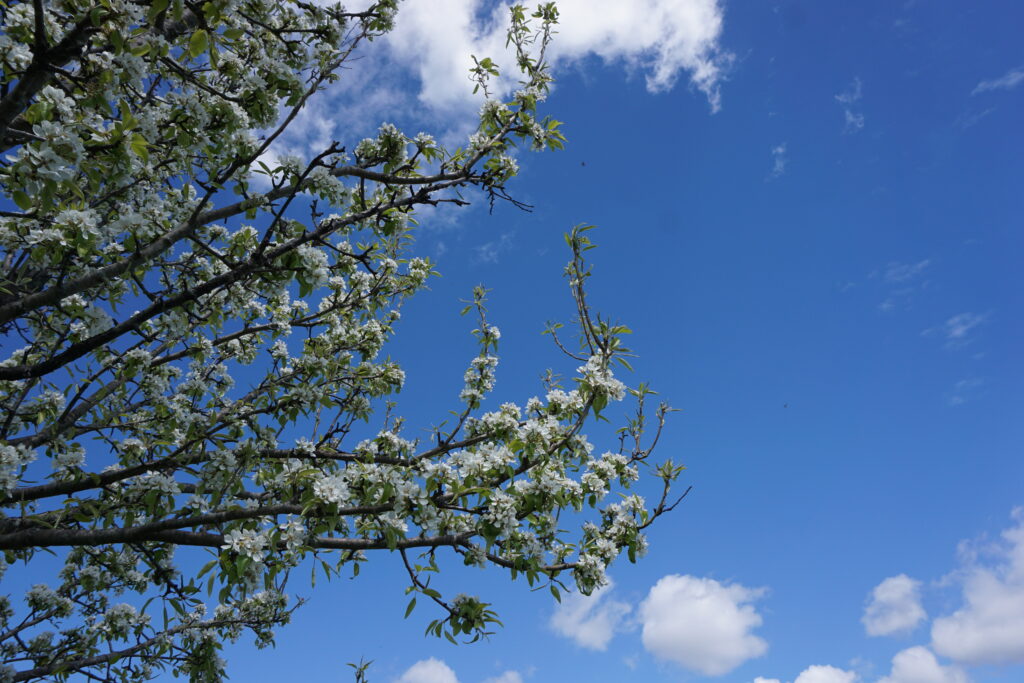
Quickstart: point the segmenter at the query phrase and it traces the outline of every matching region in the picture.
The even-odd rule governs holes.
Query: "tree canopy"
[[[675,505],[668,491],[682,467],[647,463],[669,408],[645,409],[646,387],[628,389],[612,372],[627,352],[620,339],[629,330],[594,314],[586,301],[588,227],[575,228],[566,238],[572,255],[566,272],[577,309],[576,336],[551,336],[566,355],[570,382],[543,386],[544,398],[498,404],[491,400],[500,332],[487,320],[483,288],[473,293],[477,346],[449,420],[423,439],[411,439],[394,399],[406,375],[384,352],[404,301],[425,287],[434,264],[412,254],[417,207],[465,204],[461,190],[477,187],[491,202],[513,200],[505,186],[517,171],[516,148],[559,149],[563,142],[558,122],[538,112],[552,83],[545,54],[558,17],[554,5],[512,9],[508,36],[521,80],[513,95],[501,99],[490,85],[499,67],[485,57],[468,66],[484,103],[467,143],[449,150],[424,133],[411,136],[386,123],[372,139],[337,141],[310,159],[273,155],[273,146],[309,102],[392,26],[397,2],[384,0],[358,12],[312,2],[257,0],[34,0],[1,6],[0,179],[5,199],[0,208],[2,362],[0,368],[0,541],[6,572],[27,572],[50,554],[60,565],[23,596],[0,596],[0,682],[62,678],[77,674],[96,680],[148,680],[164,670],[205,682],[223,677],[222,644],[250,631],[262,647],[299,604],[285,593],[285,581],[300,564],[330,574],[357,571],[375,552],[401,555],[412,592],[440,610],[426,631],[455,640],[480,638],[498,619],[480,597],[441,595],[427,578],[452,554],[467,565],[493,565],[558,593],[568,575],[585,594],[603,583],[605,567],[622,552],[632,561],[645,552],[644,528]],[[595,449],[583,431],[611,403],[630,395],[638,405],[609,449]],[[663,481],[653,505],[627,490],[643,471]],[[570,534],[560,520],[578,518],[583,526]]]

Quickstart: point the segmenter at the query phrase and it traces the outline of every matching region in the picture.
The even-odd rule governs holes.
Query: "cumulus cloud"
[[[595,591],[589,597],[576,593],[564,596],[551,618],[550,625],[556,633],[571,639],[578,645],[587,649],[604,651],[626,616],[630,613],[631,607],[626,603],[613,600],[608,596],[614,584],[610,581],[607,585]]]
[[[793,683],[854,683],[859,678],[855,672],[843,670],[836,667],[825,665],[812,665],[799,674]]]
[[[435,658],[431,658],[416,662],[399,677],[395,683],[458,683],[458,679],[454,671],[444,662]]]
[[[910,632],[926,618],[926,614],[920,603],[920,582],[903,574],[885,579],[873,589],[870,601],[865,610],[862,621],[869,636],[882,636]]]
[[[1020,66],[1010,70],[1002,76],[994,79],[980,81],[971,94],[975,95],[983,92],[1002,89],[1009,90],[1014,88],[1024,81],[1024,66]]]
[[[711,579],[682,575],[667,575],[657,582],[639,607],[643,646],[656,657],[674,662],[688,669],[710,676],[724,675],[749,659],[763,655],[768,647],[765,641],[751,632],[762,623],[762,618],[750,603],[763,595],[764,589],[750,589],[738,584],[723,584]]]
[[[723,10],[719,0],[635,0],[626,4],[618,0],[559,0],[560,23],[549,55],[557,68],[595,55],[608,63],[620,63],[645,74],[647,89],[653,93],[668,90],[683,76],[707,97],[714,111],[720,106],[720,86],[732,57],[719,43],[723,27]],[[480,99],[473,98],[468,73],[474,55],[481,58],[488,55],[504,68],[505,76],[512,76],[513,64],[505,45],[509,4],[501,1],[485,12],[483,0],[422,0],[404,3],[393,31],[386,40],[399,61],[417,64],[416,71],[421,85],[419,101],[434,109],[476,107]],[[504,92],[510,91],[515,79],[506,77],[497,81],[495,87]]]
[[[855,683],[858,679],[857,673],[826,665],[811,665],[799,674],[793,683]],[[762,677],[756,677],[752,683],[783,683],[778,679],[770,679]]]
[[[707,96],[713,110],[720,107],[719,86],[733,57],[720,47],[719,42],[723,28],[723,10],[719,0],[637,0],[627,3],[616,0],[561,0],[558,5],[561,16],[559,33],[553,46],[557,59],[576,60],[593,53],[608,62],[622,61],[628,65],[645,71],[647,89],[653,93],[671,89],[682,74],[688,75],[691,83]]]
[[[916,646],[904,650],[896,654],[893,659],[891,673],[877,681],[877,683],[968,683],[969,679],[966,673],[958,667],[941,665],[931,651],[924,647]]]
[[[937,653],[958,661],[973,664],[994,664],[1024,662],[1024,509],[1017,508],[1013,515],[1018,525],[1003,532],[999,544],[967,558],[965,569],[961,572],[964,606],[950,615],[935,619],[932,626],[932,647]]]

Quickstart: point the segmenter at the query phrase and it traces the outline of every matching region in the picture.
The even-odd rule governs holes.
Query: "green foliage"
[[[559,599],[567,576],[586,594],[602,584],[606,566],[623,552],[633,561],[645,552],[645,527],[671,507],[668,491],[683,469],[669,462],[652,471],[664,492],[653,508],[627,490],[644,470],[668,409],[660,406],[651,431],[644,410],[649,388],[627,389],[611,370],[629,355],[621,339],[631,331],[592,312],[585,295],[590,226],[579,226],[566,237],[572,256],[566,272],[577,310],[578,342],[571,350],[549,329],[575,371],[569,391],[549,381],[545,398],[484,410],[495,380],[500,332],[486,318],[486,290],[477,287],[465,312],[476,315],[476,352],[452,417],[425,442],[405,438],[396,400],[406,374],[384,351],[403,303],[436,274],[431,262],[412,253],[417,207],[465,203],[459,191],[475,186],[494,202],[508,199],[518,148],[561,149],[560,123],[539,112],[551,83],[545,56],[558,16],[553,4],[511,10],[508,41],[521,87],[503,99],[491,87],[499,65],[490,58],[474,59],[470,72],[484,101],[477,127],[465,144],[453,150],[385,123],[373,137],[302,159],[269,153],[301,110],[394,21],[395,0],[357,12],[305,2],[156,0],[140,5],[102,0],[58,0],[0,6],[4,32],[0,102],[0,185],[7,200],[0,218],[0,319],[7,355],[0,363],[0,569],[36,573],[38,553],[55,553],[64,564],[55,577],[43,576],[23,600],[0,598],[0,680],[64,680],[73,675],[124,681],[148,680],[165,671],[200,682],[223,678],[222,646],[248,632],[264,648],[301,602],[284,593],[293,571],[310,568],[310,582],[352,572],[378,553],[398,554],[409,572],[407,618],[425,603],[436,611],[426,633],[456,642],[474,642],[501,625],[490,603],[472,595],[447,598],[431,579],[442,571],[442,552],[468,565],[494,565]],[[598,454],[582,430],[630,394],[638,405],[612,449]],[[559,528],[562,513],[581,515],[578,533]],[[352,665],[363,681],[369,662]]]

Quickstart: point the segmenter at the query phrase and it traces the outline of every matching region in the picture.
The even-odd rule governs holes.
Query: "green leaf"
[[[194,58],[206,51],[209,45],[209,36],[205,29],[199,29],[193,33],[189,41],[188,56]]]
[[[414,609],[417,602],[416,597],[413,597],[409,603],[406,609],[404,617],[408,618]]]
[[[148,15],[148,20],[153,21],[169,6],[169,0],[153,0]]]
[[[130,140],[130,146],[133,152],[144,161],[148,161],[149,159],[148,146],[149,144],[145,137],[138,133],[133,133]]]
[[[33,205],[30,197],[24,192],[20,190],[16,190],[12,192],[12,198],[18,207],[25,211],[29,210]]]

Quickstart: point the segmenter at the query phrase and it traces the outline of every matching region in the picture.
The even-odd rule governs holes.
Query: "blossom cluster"
[[[405,301],[425,288],[435,265],[412,254],[416,207],[459,202],[474,187],[493,200],[511,197],[506,185],[519,171],[517,144],[556,150],[562,142],[557,123],[537,113],[550,85],[543,54],[556,16],[546,4],[531,17],[513,7],[510,43],[517,52],[524,86],[506,101],[487,97],[465,146],[449,150],[426,132],[411,137],[390,123],[362,142],[297,157],[276,145],[310,99],[338,78],[347,60],[392,26],[396,0],[379,0],[360,12],[313,3],[107,0],[95,7],[72,0],[13,4],[0,11],[0,63],[8,86],[0,95],[0,183],[8,208],[0,218],[0,256],[8,267],[0,294],[0,326],[9,337],[0,366],[0,567],[35,573],[39,551],[63,553],[55,582],[28,590],[20,606],[0,595],[0,655],[47,678],[76,674],[122,680],[153,679],[164,667],[205,682],[223,678],[222,645],[249,631],[265,646],[295,606],[282,591],[293,569],[312,561],[329,574],[358,569],[375,551],[450,546],[471,564],[495,564],[537,582],[572,570],[581,589],[591,590],[620,551],[642,552],[646,510],[639,498],[601,508],[610,491],[629,488],[646,453],[622,451],[599,455],[581,431],[597,412],[628,393],[609,368],[617,353],[607,334],[586,328],[585,362],[567,389],[551,384],[524,405],[494,401],[501,332],[485,319],[482,289],[474,293],[479,351],[466,370],[455,419],[425,439],[412,439],[396,401],[407,374],[386,352]],[[486,603],[463,595],[448,603],[433,595],[449,616],[431,632],[479,636],[494,618]],[[594,518],[575,538],[559,527],[564,513]],[[415,565],[410,564],[411,590],[426,592]],[[486,90],[487,68],[474,76]]]

